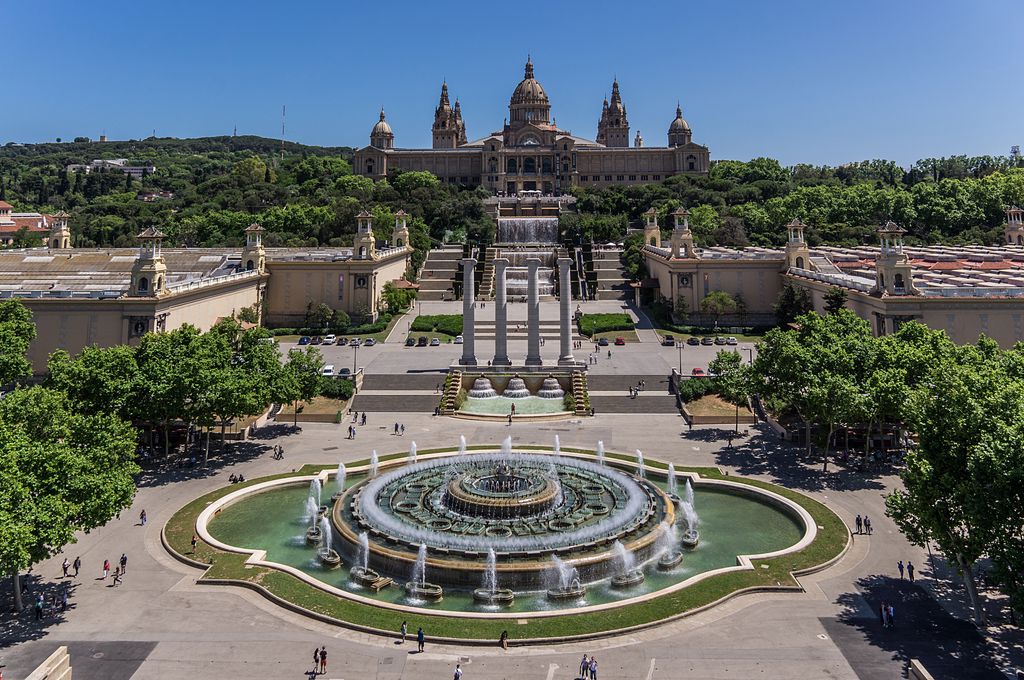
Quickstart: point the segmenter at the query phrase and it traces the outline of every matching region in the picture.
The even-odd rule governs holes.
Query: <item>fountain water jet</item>
[[[550,375],[544,379],[541,388],[537,391],[537,396],[547,399],[563,399],[565,392],[555,377]]]
[[[340,499],[344,493],[345,489],[346,475],[346,468],[343,462],[339,462],[335,479],[337,491],[332,496],[332,501],[336,501]]]
[[[415,464],[417,460],[417,449],[416,442],[412,440],[410,447],[408,455],[408,461],[407,461],[409,465]]]
[[[464,435],[460,435],[459,440],[459,446],[458,455],[460,456],[466,454],[467,444],[466,439]]]
[[[598,465],[605,466],[605,452],[604,447],[603,440],[599,440],[597,444],[596,455]]]
[[[680,504],[680,512],[685,527],[681,542],[684,547],[691,549],[696,548],[699,542],[699,534],[698,529],[699,523],[699,519],[694,506],[694,494],[691,482],[688,477],[685,486],[682,501]]]
[[[638,449],[635,451],[636,459],[637,473],[636,473],[639,478],[645,478],[646,474],[645,469],[645,465],[643,453]]]
[[[611,585],[616,588],[628,588],[639,584],[643,582],[645,578],[643,571],[637,568],[635,564],[635,558],[633,554],[625,548],[621,541],[616,540],[614,544],[613,548],[621,565],[621,571],[612,577],[611,581]]]
[[[315,498],[311,495],[307,497],[305,517],[306,521],[310,523],[305,535],[306,542],[310,545],[317,545],[321,538],[321,532],[317,522],[318,518],[321,516],[320,509]]]
[[[508,384],[503,392],[502,396],[512,399],[516,399],[525,398],[530,396],[530,392],[522,378],[516,375],[510,379]]]
[[[476,378],[473,385],[468,391],[468,396],[475,398],[494,398],[498,396],[489,378],[483,376]]]
[[[378,455],[376,450],[374,449],[371,454],[368,473],[371,478],[377,476],[379,468],[379,460]]]
[[[497,577],[496,555],[493,548],[489,548],[486,566],[481,587],[474,590],[473,595],[475,601],[491,605],[510,605],[514,600],[514,592],[509,589],[498,588]]]
[[[443,590],[441,586],[426,582],[426,568],[427,548],[426,544],[421,543],[419,547],[411,578],[404,586],[409,598],[436,601],[442,600]]]
[[[682,562],[683,558],[683,553],[676,547],[679,541],[676,526],[670,526],[664,519],[659,525],[661,532],[657,542],[659,550],[661,554],[657,562],[657,566],[659,570],[669,570],[674,568]]]
[[[379,573],[368,566],[370,553],[368,536],[367,532],[363,531],[358,536],[358,548],[356,560],[356,564],[350,569],[350,579],[358,584],[378,590],[391,583],[391,579],[382,579]]]
[[[322,566],[328,569],[335,569],[340,567],[341,563],[340,555],[332,547],[332,529],[327,517],[320,517],[319,530],[320,534],[317,552],[317,556]]]
[[[555,601],[578,599],[585,595],[586,589],[581,583],[578,570],[565,562],[556,555],[552,555],[553,570],[558,583],[547,590],[547,599]]]

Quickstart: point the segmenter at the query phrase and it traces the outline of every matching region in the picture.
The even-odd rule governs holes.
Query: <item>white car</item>
[[[731,346],[738,345],[738,341],[737,338],[733,337],[728,337],[726,341],[726,344]]]
[[[429,344],[433,347],[438,346],[441,344],[439,338],[435,338],[437,337],[431,339]]]
[[[335,367],[332,363],[324,366],[321,370],[321,376],[326,377],[335,377]]]
[[[336,335],[332,334],[327,334],[323,340],[323,344],[334,344],[336,341]]]
[[[464,343],[464,339],[462,335],[459,335],[454,338],[454,344],[462,344]]]

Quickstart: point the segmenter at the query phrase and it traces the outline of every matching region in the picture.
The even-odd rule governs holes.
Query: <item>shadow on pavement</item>
[[[61,611],[60,596],[62,589],[66,587],[68,594],[68,611],[75,609],[74,594],[77,588],[77,582],[90,577],[83,572],[78,579],[64,578],[47,579],[36,573],[22,574],[20,579],[23,587],[22,598],[23,609],[19,612],[14,611],[14,602],[12,589],[13,579],[6,574],[0,584],[0,600],[3,604],[0,616],[0,650],[28,641],[40,639],[51,633],[53,629],[66,621],[65,612]],[[36,619],[34,604],[39,594],[43,595],[45,604],[41,621]]]

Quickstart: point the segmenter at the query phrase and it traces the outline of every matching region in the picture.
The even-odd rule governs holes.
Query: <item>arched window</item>
[[[156,290],[160,290],[163,286],[162,277],[157,277],[155,284],[155,288]]]
[[[367,251],[366,246],[360,246],[359,251],[359,259],[365,259]]]
[[[506,165],[506,172],[509,173],[513,173],[513,174],[517,172],[517,158],[508,158]]]
[[[902,291],[904,288],[904,282],[902,274],[896,273],[894,276],[894,288],[899,291]]]
[[[396,246],[398,247],[402,247],[404,246],[404,242],[403,239],[399,238],[397,239],[396,240]]]
[[[523,172],[527,174],[532,174],[536,173],[536,162],[534,158],[530,157],[524,159],[523,164]]]
[[[552,171],[552,160],[548,157],[542,158],[542,172],[545,174],[550,174]]]
[[[800,269],[804,269],[804,261],[802,257],[797,257],[796,260],[796,268]]]
[[[373,159],[367,159],[366,164],[366,174],[374,174],[374,164]]]
[[[54,239],[52,247],[55,249],[59,248],[59,241],[58,239]]]
[[[690,154],[687,158],[687,164],[688,170],[692,171],[696,169],[696,157]]]
[[[251,272],[254,268],[254,261],[250,258],[246,263],[246,270]]]
[[[139,292],[144,292],[148,291],[149,287],[149,280],[145,277],[141,277],[138,282],[138,288]]]
[[[1017,238],[1017,244],[1020,245],[1024,245],[1024,236],[1018,235]]]
[[[650,243],[648,243],[652,246],[656,246],[657,239],[655,238],[657,237],[652,236],[650,239]]]
[[[884,274],[880,273],[878,275],[879,288],[883,290],[884,290],[885,286],[885,283]]]

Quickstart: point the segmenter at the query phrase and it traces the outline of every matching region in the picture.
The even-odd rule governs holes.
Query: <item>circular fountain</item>
[[[545,378],[541,387],[537,392],[537,396],[547,399],[562,399],[565,394],[558,381],[555,377],[550,375]]]
[[[524,381],[519,375],[515,375],[510,379],[508,384],[503,392],[502,396],[513,399],[520,399],[529,397],[531,394]]]
[[[475,398],[494,398],[498,396],[489,378],[483,376],[476,378],[472,387],[468,392],[468,396]]]

